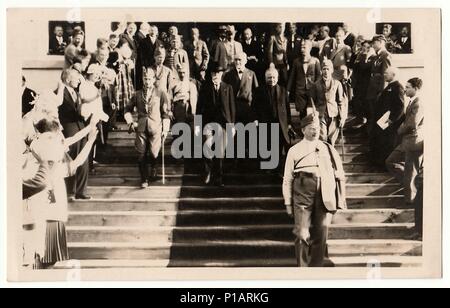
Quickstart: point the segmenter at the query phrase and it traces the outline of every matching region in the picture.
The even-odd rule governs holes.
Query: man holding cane
[[[150,180],[155,180],[157,173],[157,160],[164,141],[168,134],[170,128],[171,110],[170,103],[165,92],[155,86],[155,73],[151,68],[143,70],[143,89],[136,92],[135,96],[125,108],[125,119],[129,127],[129,132],[136,132],[135,146],[138,153],[138,162],[142,188],[147,188],[149,184],[148,170],[147,165],[147,152],[150,151],[150,163],[151,167]],[[132,112],[136,106],[138,117],[138,122],[133,121]]]

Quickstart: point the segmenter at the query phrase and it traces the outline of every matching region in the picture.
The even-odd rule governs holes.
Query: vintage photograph
[[[181,277],[164,276],[164,269],[190,270],[195,280],[196,269],[215,268],[216,278],[258,274],[280,279],[367,277],[371,272],[386,278],[434,277],[440,274],[441,203],[440,198],[440,117],[431,111],[440,109],[440,10],[382,9],[375,18],[369,9],[257,9],[248,20],[245,9],[181,10],[184,14],[171,15],[171,9],[81,9],[80,20],[65,19],[66,9],[40,9],[37,15],[27,8],[8,11],[8,83],[13,90],[7,96],[16,103],[22,97],[22,106],[9,102],[8,145],[8,211],[8,262],[12,280],[61,280],[65,271],[97,271],[86,279],[100,279],[117,270],[129,270],[128,274],[114,279]],[[17,52],[10,39],[25,29],[23,41],[29,45]],[[161,270],[157,276],[143,276],[151,270]],[[306,270],[320,267],[321,275]]]

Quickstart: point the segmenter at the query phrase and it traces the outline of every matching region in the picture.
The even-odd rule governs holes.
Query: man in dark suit
[[[63,129],[63,133],[66,138],[73,136],[85,127],[84,119],[80,114],[80,110],[81,100],[76,90],[79,86],[81,77],[80,73],[73,69],[67,69],[63,71],[61,79],[65,85],[62,104],[58,107],[59,119]],[[89,163],[87,159],[77,170],[75,176],[68,179],[67,184],[68,194],[74,194],[75,199],[87,200],[91,198],[84,193],[87,185],[89,169]],[[86,137],[76,143],[70,146],[69,153],[73,160],[78,156],[86,143]]]
[[[138,53],[136,65],[136,90],[140,90],[143,86],[142,80],[142,69],[143,67],[147,68],[152,66],[155,62],[155,52],[157,49],[164,48],[164,43],[158,39],[158,29],[156,26],[152,25],[149,30],[149,35],[144,39],[140,43],[138,47]]]
[[[354,44],[355,46],[356,37],[351,31],[350,33],[349,27],[347,23],[344,23],[342,27],[343,30],[345,35],[344,42],[344,44],[348,46],[353,50]]]
[[[64,32],[63,27],[58,25],[59,26],[55,26],[53,36],[50,37],[49,44],[49,53],[53,55],[64,55],[64,51],[67,46],[67,43],[64,38]]]
[[[396,52],[399,53],[412,53],[411,38],[409,34],[409,30],[407,26],[403,27],[400,33],[400,37],[397,42],[398,46],[399,44],[399,50]]]
[[[26,114],[33,109],[33,105],[30,104],[35,100],[36,96],[36,92],[30,89],[26,86],[26,80],[24,76],[22,76],[22,87],[23,91],[22,96],[22,116]]]
[[[233,139],[228,140],[227,135],[226,128],[227,124],[234,124],[236,117],[236,107],[234,98],[233,87],[222,81],[223,72],[226,70],[215,63],[211,70],[211,80],[204,84],[200,90],[197,109],[199,115],[203,115],[203,121],[204,127],[203,132],[206,137],[205,145],[208,151],[205,156],[205,167],[206,171],[205,184],[208,185],[214,182],[218,186],[223,187],[223,164],[228,141],[233,142]],[[198,126],[195,129],[195,135],[198,136],[202,128]],[[219,142],[215,136],[220,130],[222,135]],[[233,136],[236,133],[233,127]],[[215,151],[212,150],[213,144],[215,147]]]
[[[300,114],[300,118],[306,117],[306,110],[309,99],[309,91],[312,85],[320,79],[321,75],[321,70],[320,61],[316,58],[311,56],[310,52],[311,52],[312,45],[310,41],[303,40],[301,44],[301,57],[295,60],[292,67],[287,89],[291,100],[295,102],[296,109]]]
[[[398,77],[398,68],[390,67],[385,72],[385,80],[388,84],[379,96],[374,110],[375,122],[370,138],[370,144],[372,160],[375,165],[381,168],[385,168],[385,162],[396,146],[398,137],[397,131],[403,121],[404,111],[404,88],[397,79]]]
[[[375,51],[376,55],[371,59],[372,64],[370,72],[370,77],[366,95],[367,104],[369,105],[369,113],[368,117],[369,123],[369,134],[378,119],[375,119],[374,112],[375,105],[379,94],[383,91],[385,83],[384,75],[386,71],[391,65],[391,55],[386,49],[386,38],[382,35],[375,35],[372,40],[372,46]]]
[[[223,81],[232,86],[235,98],[236,110],[236,122],[246,124],[250,123],[254,120],[254,116],[251,114],[253,97],[255,91],[258,87],[258,82],[255,73],[245,67],[247,60],[247,55],[244,53],[240,53],[235,56],[235,67],[230,71],[224,74]]]
[[[302,41],[301,37],[297,33],[297,27],[296,23],[288,23],[287,30],[288,28],[287,45],[287,50],[286,50],[289,68],[291,69],[294,62],[300,55],[301,41]]]
[[[257,89],[255,95],[253,106],[253,108],[258,124],[262,123],[273,124],[275,123],[280,125],[279,137],[280,163],[278,168],[282,168],[284,164],[283,160],[289,148],[291,141],[291,136],[293,133],[293,129],[291,125],[291,111],[288,101],[288,97],[286,89],[278,84],[278,72],[272,64],[266,72],[265,75],[266,80],[265,84]],[[270,127],[268,127],[268,138],[271,139]],[[267,144],[271,144],[271,140],[268,140]]]
[[[140,26],[138,31],[136,32],[135,37],[137,48],[139,51],[139,47],[142,41],[146,39],[149,33],[150,27],[149,23],[143,22]]]
[[[253,34],[251,28],[246,28],[243,33],[243,39],[242,44],[243,50],[247,55],[247,67],[256,73],[259,83],[264,82],[264,77],[263,56],[262,52],[259,42],[253,38]]]

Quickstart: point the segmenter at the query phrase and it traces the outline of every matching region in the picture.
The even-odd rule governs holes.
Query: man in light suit
[[[243,52],[243,48],[241,43],[235,40],[236,31],[234,25],[229,25],[226,29],[226,40],[222,42],[219,42],[216,48],[214,56],[214,61],[220,66],[226,69],[226,71],[230,71],[233,67],[234,63],[234,57],[238,54]]]
[[[311,53],[312,43],[308,40],[303,40],[301,44],[301,57],[295,60],[292,67],[287,89],[290,95],[290,99],[294,101],[296,109],[300,114],[300,118],[306,117],[306,109],[309,102],[309,89],[321,78],[321,70],[320,61],[316,58],[311,56],[310,51]]]
[[[258,87],[258,82],[255,73],[245,67],[247,60],[247,55],[243,52],[235,56],[235,67],[230,71],[224,74],[223,81],[232,86],[235,97],[236,109],[236,123],[242,123],[245,125],[253,121],[254,117],[251,112],[253,98],[255,91]]]
[[[401,141],[400,145],[394,150],[386,160],[386,167],[391,174],[401,183],[403,183],[405,190],[405,199],[406,203],[410,204],[414,201],[417,192],[417,188],[415,184],[415,180],[421,167],[423,159],[423,148],[424,134],[423,130],[424,116],[424,108],[419,98],[418,94],[422,86],[422,80],[418,78],[412,78],[406,83],[405,92],[409,102],[406,111],[403,123],[400,126],[397,131]]]
[[[178,80],[178,76],[177,67],[184,67],[187,71],[187,75],[190,76],[190,69],[189,58],[187,52],[182,48],[181,35],[172,35],[170,38],[170,47],[166,53],[166,58],[164,64],[172,70],[172,75]]]
[[[267,54],[268,64],[273,63],[278,71],[279,73],[279,82],[281,86],[286,86],[288,81],[288,72],[289,68],[288,66],[287,49],[287,45],[288,41],[284,35],[285,27],[284,23],[277,23],[275,27],[275,34],[270,37],[267,47],[266,56]]]
[[[298,267],[324,267],[327,256],[327,250],[328,230],[334,215],[338,209],[346,209],[345,194],[345,176],[341,159],[334,147],[329,144],[319,140],[320,124],[318,116],[313,113],[305,117],[301,122],[304,139],[290,149],[286,161],[283,185],[283,195],[287,213],[295,218],[295,224],[294,233],[296,237],[295,246]]]
[[[190,66],[191,77],[196,79],[200,81],[204,81],[206,76],[206,69],[207,71],[210,55],[206,43],[200,39],[200,34],[198,28],[191,28],[191,41],[186,43],[186,50],[188,54]]]
[[[81,76],[75,69],[67,69],[63,71],[61,78],[64,84],[65,84],[63,98],[63,103],[58,107],[59,120],[63,128],[63,133],[65,138],[72,137],[85,128],[85,123],[83,118],[80,113],[81,101],[79,94],[76,90],[80,83]],[[92,197],[86,195],[85,192],[87,185],[89,170],[89,162],[87,159],[77,170],[75,176],[70,178],[66,181],[68,193],[70,195],[74,194],[75,199],[88,200]],[[85,138],[70,146],[69,153],[72,159],[76,159],[86,143],[87,139]]]
[[[171,109],[171,105],[165,92],[155,86],[155,72],[151,69],[143,69],[143,82],[144,86],[142,90],[136,91],[135,96],[125,108],[125,119],[129,127],[129,132],[136,132],[135,146],[138,153],[138,162],[141,181],[141,188],[147,188],[150,180],[155,181],[157,174],[157,161],[161,148],[170,128]],[[150,152],[150,158],[151,172],[149,179],[147,164],[147,152]],[[134,122],[132,114],[136,108],[138,115],[138,122]]]
[[[339,135],[340,130],[343,129],[345,123],[348,115],[348,101],[343,89],[342,83],[332,77],[333,71],[333,63],[329,60],[325,60],[322,65],[322,78],[317,81],[310,89],[310,95],[311,105],[317,108],[320,120],[320,128],[321,126],[320,136],[320,140],[330,143],[333,147]]]
[[[202,130],[206,138],[205,144],[208,152],[205,158],[205,166],[206,176],[204,181],[206,185],[215,184],[220,187],[224,187],[223,180],[223,166],[228,138],[225,130],[227,124],[234,124],[236,117],[236,108],[233,90],[231,86],[222,81],[223,72],[226,70],[215,63],[211,70],[211,80],[204,84],[201,89],[199,95],[197,109],[197,113],[203,116],[203,122],[204,128],[197,126],[195,129],[195,135],[198,136]],[[214,136],[221,127],[222,131],[222,137],[220,141],[214,144],[219,157],[214,157],[212,147],[214,143]]]

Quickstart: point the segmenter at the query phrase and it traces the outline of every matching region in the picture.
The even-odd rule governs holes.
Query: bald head
[[[385,71],[384,75],[385,81],[389,83],[394,81],[398,79],[399,73],[399,69],[395,67],[390,67]]]

